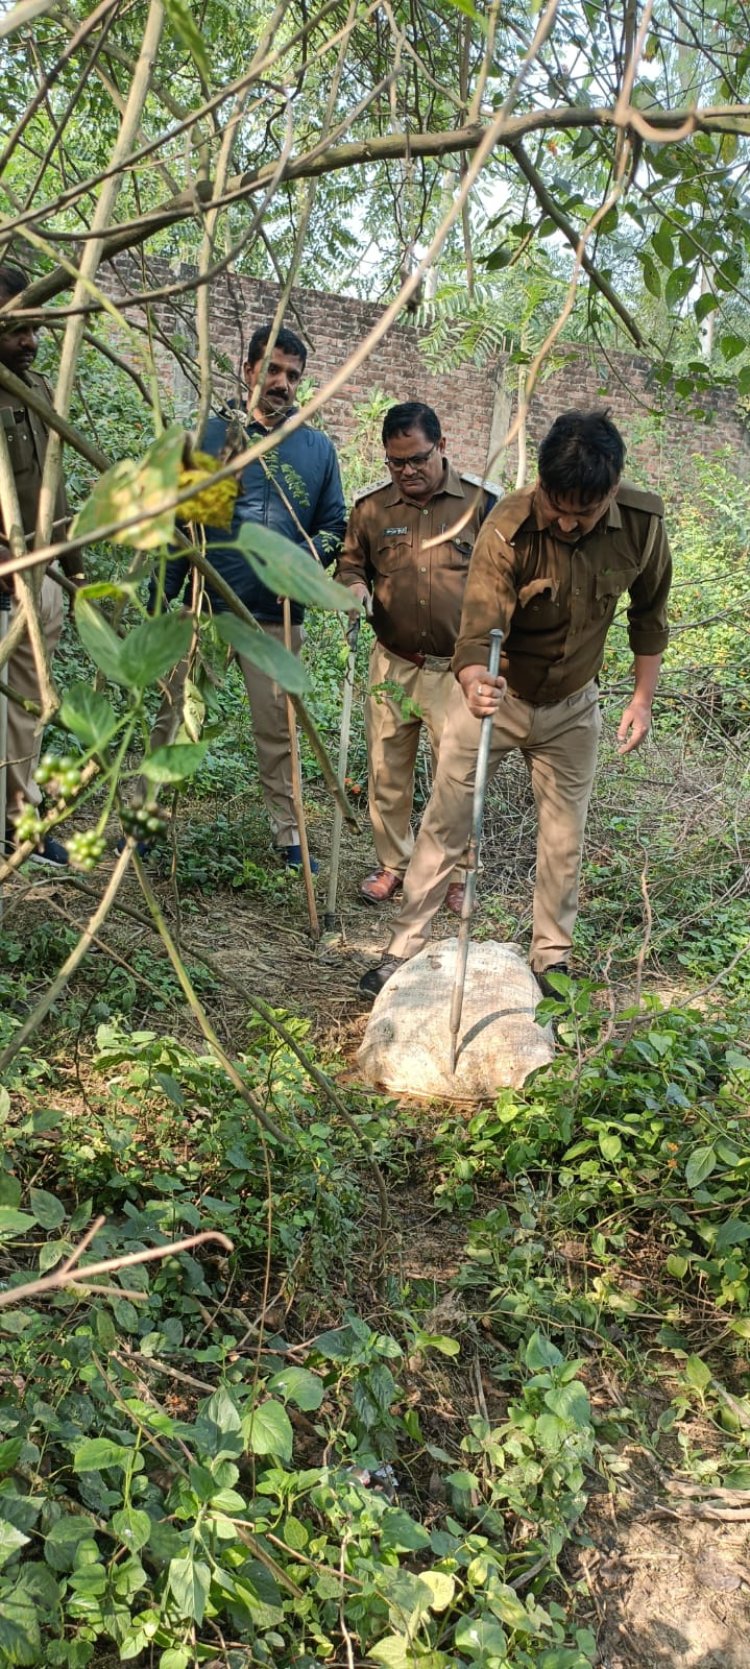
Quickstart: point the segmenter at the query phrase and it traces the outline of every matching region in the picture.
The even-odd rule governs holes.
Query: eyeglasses
[[[435,442],[427,451],[413,455],[407,458],[398,460],[391,458],[386,452],[385,457],[387,465],[393,473],[400,474],[407,468],[417,471],[427,463],[439,444]]]

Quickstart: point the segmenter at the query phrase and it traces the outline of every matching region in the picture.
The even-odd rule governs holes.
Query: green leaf
[[[45,1559],[52,1569],[58,1572],[67,1572],[74,1570],[78,1550],[83,1542],[94,1542],[94,1526],[88,1518],[69,1514],[55,1521],[45,1540],[44,1547]]]
[[[733,333],[729,333],[721,336],[719,345],[723,356],[727,360],[731,360],[736,357],[748,347],[748,341],[746,337]]]
[[[553,1367],[561,1366],[564,1360],[563,1356],[550,1340],[536,1330],[530,1337],[525,1348],[524,1358],[527,1366],[532,1372],[536,1372]]]
[[[739,1245],[750,1239],[750,1222],[734,1217],[728,1219],[720,1225],[717,1231],[714,1243],[715,1251],[722,1251],[734,1245]]]
[[[654,261],[648,254],[644,253],[641,258],[644,283],[647,290],[657,299],[661,297],[662,290],[661,279],[658,267]]]
[[[702,1358],[693,1354],[688,1357],[684,1367],[685,1377],[690,1385],[699,1390],[704,1390],[710,1383],[712,1376],[711,1370]]]
[[[391,1508],[386,1511],[381,1522],[381,1545],[385,1548],[403,1552],[421,1550],[430,1544],[429,1532],[421,1525],[417,1523],[406,1511],[398,1508]]]
[[[75,599],[75,619],[81,641],[96,666],[111,681],[125,683],[121,671],[121,642],[99,611],[89,602],[84,592],[79,590]]]
[[[513,254],[513,246],[509,243],[503,243],[495,248],[486,258],[484,263],[487,269],[491,271],[500,270],[506,267],[511,261]]]
[[[486,1654],[504,1657],[506,1653],[507,1642],[505,1633],[498,1623],[484,1618],[462,1619],[458,1624],[455,1631],[455,1644],[458,1650],[472,1658],[478,1654]]]
[[[666,226],[662,224],[652,236],[651,242],[658,257],[664,267],[671,269],[674,259],[674,251],[671,237]]]
[[[697,298],[694,304],[694,312],[697,323],[702,323],[704,319],[717,309],[719,305],[718,299],[710,292],[706,292]]]
[[[584,1385],[580,1381],[574,1380],[553,1390],[547,1391],[544,1396],[545,1405],[559,1418],[580,1428],[587,1428],[591,1422],[591,1412],[589,1398]]]
[[[240,657],[245,657],[290,694],[303,695],[308,687],[308,678],[301,660],[275,639],[260,629],[256,631],[231,613],[223,612],[215,616],[214,624],[218,636],[235,650]]]
[[[677,306],[684,298],[691,288],[695,280],[695,270],[691,267],[680,266],[672,271],[667,280],[665,290],[665,297],[669,307]]]
[[[716,1154],[713,1146],[705,1146],[694,1149],[687,1162],[685,1174],[687,1186],[691,1189],[697,1188],[714,1170],[716,1163]]]
[[[43,1189],[31,1188],[29,1197],[31,1210],[36,1222],[46,1230],[51,1231],[59,1227],[65,1219],[66,1213],[65,1208],[55,1196]]]
[[[377,1663],[384,1665],[386,1669],[409,1669],[414,1660],[409,1650],[407,1637],[402,1634],[393,1634],[383,1638],[374,1646],[369,1649],[367,1656]]]
[[[141,772],[149,780],[160,783],[178,783],[195,774],[201,767],[208,751],[208,741],[198,743],[175,743],[157,748],[153,753],[145,756],[141,763]]]
[[[288,597],[303,604],[331,611],[350,612],[358,607],[350,589],[329,579],[321,566],[309,552],[271,529],[253,522],[245,521],[235,543],[265,586],[277,595]]]
[[[69,1255],[72,1249],[70,1242],[58,1239],[53,1241],[49,1240],[41,1247],[38,1258],[40,1274],[47,1274],[61,1262],[64,1256]]]
[[[242,1452],[243,1421],[239,1409],[227,1388],[222,1385],[211,1397],[201,1411],[196,1429],[202,1448],[215,1459],[223,1455],[231,1457]],[[216,1479],[207,1499],[216,1491]]]
[[[168,1582],[182,1620],[194,1620],[200,1627],[202,1623],[210,1585],[210,1568],[205,1562],[193,1558],[191,1551],[187,1549],[184,1553],[170,1561],[168,1576]]]
[[[61,705],[59,718],[63,725],[89,748],[104,749],[117,728],[117,718],[108,700],[89,685],[81,682],[72,684],[66,692]]]
[[[111,1316],[108,1310],[104,1308],[97,1308],[95,1312],[95,1325],[97,1338],[103,1349],[108,1352],[114,1348],[117,1341],[116,1330]]]
[[[74,1472],[79,1473],[100,1471],[106,1468],[123,1469],[129,1464],[132,1458],[132,1451],[124,1446],[105,1438],[85,1439],[74,1452]]]
[[[455,1592],[455,1581],[452,1575],[445,1572],[434,1570],[428,1570],[419,1572],[420,1581],[428,1587],[432,1596],[430,1600],[430,1609],[437,1613],[443,1611],[452,1603]]]
[[[165,677],[186,654],[191,642],[193,627],[191,619],[185,614],[166,613],[143,622],[129,633],[121,643],[119,682],[135,689],[141,689]]]
[[[7,1239],[23,1234],[36,1227],[35,1219],[31,1216],[6,1205],[1,1205],[0,1210],[0,1238]]]
[[[159,1669],[187,1669],[193,1655],[187,1648],[169,1648],[161,1654],[159,1661]]]
[[[0,1568],[18,1553],[23,1546],[29,1543],[30,1537],[23,1533],[7,1520],[0,1515]]]
[[[622,1150],[622,1141],[620,1136],[615,1133],[608,1133],[602,1132],[599,1136],[599,1145],[601,1153],[606,1160],[612,1161],[618,1158]]]
[[[111,1528],[116,1535],[132,1553],[137,1552],[148,1543],[151,1529],[151,1520],[146,1512],[129,1507],[125,1507],[112,1515]]]
[[[150,520],[108,536],[114,542],[149,551],[167,545],[174,535],[175,508],[154,513],[156,507],[165,496],[177,491],[185,438],[181,425],[173,424],[155,441],[140,461],[122,460],[101,476],[88,499],[76,517],[73,526],[73,536],[95,534],[98,530],[114,522],[125,520],[138,513],[150,514]]]
[[[186,0],[165,0],[165,12],[170,25],[177,37],[193,58],[204,80],[208,83],[210,72],[209,62],[203,38],[197,26],[189,6]],[[174,1669],[181,1669],[181,1666],[174,1666]]]
[[[22,1453],[24,1446],[24,1439],[20,1437],[14,1437],[0,1441],[0,1475],[8,1472],[14,1469]]]
[[[41,1662],[41,1640],[40,1623],[50,1624],[55,1614],[58,1602],[57,1584],[42,1564],[27,1564],[21,1569],[14,1582],[4,1581],[0,1598],[0,1661],[10,1664],[35,1665]]]
[[[319,1376],[304,1368],[292,1366],[283,1369],[268,1381],[268,1391],[279,1393],[285,1401],[291,1402],[300,1409],[307,1412],[317,1410],[321,1405],[325,1392],[325,1388]]]
[[[686,1273],[689,1266],[688,1259],[684,1256],[677,1254],[670,1254],[666,1260],[666,1267],[669,1274],[678,1279],[682,1279]]]
[[[243,1432],[247,1446],[252,1453],[259,1455],[272,1454],[288,1462],[292,1459],[293,1441],[293,1430],[288,1416],[282,1404],[268,1399],[255,1408],[242,1422]]]

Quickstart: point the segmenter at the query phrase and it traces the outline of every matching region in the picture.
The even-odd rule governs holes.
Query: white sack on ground
[[[456,965],[458,940],[454,938],[433,943],[397,970],[376,998],[358,1056],[364,1078],[372,1085],[408,1095],[469,1101],[491,1099],[501,1087],[519,1087],[531,1071],[550,1062],[553,1056],[552,1028],[534,1024],[534,1011],[541,994],[531,970],[516,946],[490,941],[470,944],[455,1077],[449,1072],[449,1020]]]

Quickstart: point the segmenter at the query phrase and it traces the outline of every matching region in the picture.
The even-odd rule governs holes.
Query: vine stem
[[[177,1242],[109,1258],[81,1268],[77,1267],[77,1261],[93,1236],[91,1231],[72,1255],[56,1272],[20,1286],[0,1291],[0,1306],[16,1303],[47,1292],[75,1285],[88,1286],[90,1277],[117,1271],[130,1266],[158,1260],[187,1251],[207,1242],[216,1242],[230,1254],[234,1249],[233,1241],[219,1231],[207,1230]],[[104,1225],[104,1216],[98,1218],[93,1228],[94,1233]]]
[[[266,1113],[244,1082],[236,1066],[223,1048],[198,998],[176,945],[169,931],[158,901],[149,881],[142,863],[136,852],[134,856],[137,876],[154,925],[164,945],[178,981],[191,1010],[214,1054],[256,1120],[269,1135],[283,1147],[288,1139],[285,1133]]]
[[[322,1094],[334,1108],[360,1144],[362,1140],[362,1134],[332,1080],[313,1060],[299,1041],[265,1000],[249,992],[242,983],[224,970],[217,959],[199,947],[183,941],[183,948],[188,955],[200,962],[222,982],[239,993],[250,1007],[282,1040],[293,1053]],[[380,1207],[380,1234],[384,1237],[389,1221],[389,1206],[385,1181],[380,1167],[372,1155],[367,1155],[366,1160],[376,1185]],[[142,926],[153,928],[153,920],[128,905],[116,903],[115,911]],[[76,878],[72,883],[78,892],[90,895],[85,883]],[[109,948],[103,943],[102,947],[111,955]]]
[[[151,0],[140,51],[112,157],[112,166],[125,164],[138,134],[164,25],[165,15],[163,0]],[[122,181],[122,174],[116,173],[103,184],[91,225],[93,237],[84,247],[71,302],[77,306],[88,298],[105,247],[105,236],[114,212]],[[78,314],[69,319],[65,331],[55,392],[55,409],[67,418],[87,316]],[[53,431],[50,436],[46,454],[37,515],[37,542],[43,546],[50,539],[57,485],[61,475],[62,447],[60,435]]]
[[[46,724],[57,709],[59,702],[52,678],[46,643],[39,613],[39,599],[43,578],[43,571],[35,570],[28,576],[16,573],[14,583],[16,595],[32,650],[41,706],[40,725]],[[25,555],[27,548],[17,487],[5,429],[0,426],[0,513],[12,559]]]
[[[97,908],[84,928],[76,945],[35,1007],[0,1055],[0,1072],[4,1071],[37,1029],[77,969],[108,916],[131,861],[134,849],[132,842],[128,841],[118,860]]]

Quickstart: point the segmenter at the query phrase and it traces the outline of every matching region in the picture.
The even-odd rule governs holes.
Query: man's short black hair
[[[560,502],[575,497],[582,506],[598,502],[609,494],[622,473],[626,450],[622,437],[609,415],[608,409],[584,411],[574,409],[561,414],[555,421],[540,445],[538,459],[539,476],[543,488]]]
[[[434,447],[442,437],[440,422],[434,410],[426,404],[418,401],[409,401],[394,406],[386,413],[382,430],[382,440],[384,445],[395,436],[402,435],[418,427]]]
[[[9,263],[0,263],[0,289],[5,299],[9,300],[20,293],[26,288],[29,281],[27,277],[19,267]]]
[[[278,332],[275,345],[281,352],[298,357],[304,370],[307,358],[307,350],[301,338],[289,329],[282,327]],[[271,324],[257,328],[253,333],[248,344],[246,362],[251,368],[262,359],[271,334]]]

